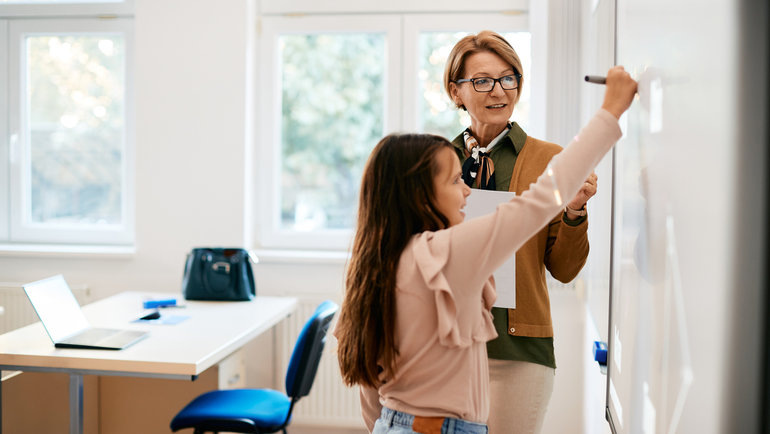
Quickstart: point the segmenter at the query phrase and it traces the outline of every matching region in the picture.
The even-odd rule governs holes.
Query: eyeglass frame
[[[486,77],[478,77],[466,79],[459,79],[454,81],[455,84],[461,84],[467,82],[471,82],[473,87],[474,91],[481,93],[488,93],[493,91],[495,87],[499,82],[501,89],[505,90],[513,90],[518,89],[520,83],[521,75],[520,73],[515,73],[513,74],[508,74],[504,76],[498,78]],[[481,91],[477,89],[475,81],[481,79],[488,79],[493,81],[492,87],[487,91]],[[511,77],[512,76],[516,78],[516,86],[510,89],[506,89],[503,85],[501,80],[507,77]]]

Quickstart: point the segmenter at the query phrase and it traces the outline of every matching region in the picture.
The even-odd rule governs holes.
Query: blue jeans
[[[412,428],[415,416],[410,414],[396,411],[383,407],[380,415],[375,424],[372,434],[415,434]],[[485,424],[477,423],[455,418],[445,417],[441,426],[441,434],[488,434],[488,429]]]

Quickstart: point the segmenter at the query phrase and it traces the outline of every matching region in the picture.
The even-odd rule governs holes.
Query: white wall
[[[602,374],[593,357],[592,349],[594,340],[607,342],[609,303],[611,215],[612,204],[612,155],[608,154],[600,163],[594,172],[598,175],[598,192],[589,202],[589,237],[591,251],[582,275],[585,290],[581,292],[584,304],[585,326],[582,346],[584,366],[579,376],[583,379],[583,432],[594,434],[609,432],[610,428],[605,418],[606,392],[606,374]],[[614,0],[582,0],[579,58],[581,75],[603,75],[614,63]],[[605,87],[582,82],[580,86],[580,124],[586,123],[601,105]]]
[[[553,289],[549,291],[554,330],[554,349],[557,368],[555,374],[553,394],[546,413],[542,430],[542,434],[556,434],[567,433],[578,434],[584,422],[583,401],[583,392],[584,388],[582,375],[587,365],[583,359],[584,350],[583,335],[586,325],[583,310],[583,302],[573,288],[566,286],[561,289]]]

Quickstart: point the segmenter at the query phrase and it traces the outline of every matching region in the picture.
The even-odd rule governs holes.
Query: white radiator
[[[305,426],[351,428],[364,428],[360,410],[358,388],[349,388],[343,385],[336,357],[337,342],[332,333],[336,320],[336,316],[328,334],[326,344],[315,381],[308,396],[298,402],[293,412],[292,426]],[[300,331],[315,309],[324,300],[320,298],[301,297],[296,312],[277,326],[276,354],[277,358],[275,377],[278,382],[275,386],[278,390],[283,390],[286,372],[293,348]],[[548,276],[548,287],[552,290],[561,291],[574,290],[575,282],[564,284]]]
[[[309,395],[298,402],[293,412],[292,426],[312,426],[355,428],[364,426],[360,413],[358,389],[344,386],[339,370],[336,353],[337,342],[332,333],[337,317],[331,326],[317,374]],[[278,390],[283,390],[286,372],[294,344],[303,326],[323,299],[301,298],[296,312],[277,326],[277,337],[276,350],[278,358],[276,377],[279,381]]]
[[[0,334],[31,324],[39,320],[26,295],[20,283],[6,283],[0,282],[0,306],[4,307],[4,311],[0,318]],[[81,306],[94,300],[89,288],[85,285],[70,285],[75,296]]]

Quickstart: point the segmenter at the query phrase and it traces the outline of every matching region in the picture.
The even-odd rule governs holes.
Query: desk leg
[[[3,422],[2,413],[2,371],[0,371],[0,434],[2,434],[3,429],[2,426],[3,425],[2,420]]]
[[[70,411],[70,434],[83,434],[83,378],[82,374],[70,374],[70,387],[69,391]]]

